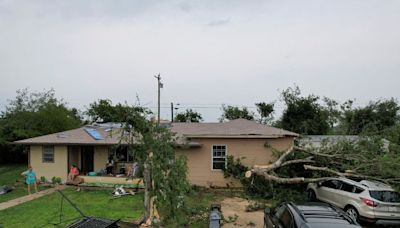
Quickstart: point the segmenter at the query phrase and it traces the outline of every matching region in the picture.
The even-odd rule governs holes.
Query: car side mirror
[[[270,215],[272,211],[271,208],[267,207],[264,209],[264,214],[266,215]]]

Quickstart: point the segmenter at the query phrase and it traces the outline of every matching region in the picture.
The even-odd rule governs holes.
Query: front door
[[[81,172],[84,174],[94,171],[94,147],[92,146],[82,146],[81,157],[81,162],[82,160],[81,167],[82,167]]]

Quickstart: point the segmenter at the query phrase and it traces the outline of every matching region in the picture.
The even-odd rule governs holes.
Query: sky
[[[164,1],[102,0],[91,1],[71,0],[31,0],[27,1],[9,0],[0,0],[0,111],[15,97],[17,89],[29,88],[33,91],[55,89],[57,97],[64,99],[70,106],[85,110],[89,103],[106,98],[114,102],[139,103],[154,110],[157,104],[157,80],[153,77],[160,73],[164,87],[161,91],[161,118],[170,119],[170,103],[180,104],[178,112],[190,107],[203,114],[205,122],[215,122],[221,114],[221,104],[245,106],[253,110],[254,103],[262,101],[276,103],[276,116],[280,116],[283,106],[279,92],[293,85],[299,86],[304,95],[314,94],[331,98],[341,102],[356,98],[356,104],[364,105],[373,100],[400,96],[400,0],[294,0],[290,1],[280,0],[251,1],[233,0]]]

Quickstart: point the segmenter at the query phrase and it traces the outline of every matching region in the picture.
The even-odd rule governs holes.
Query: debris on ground
[[[135,192],[134,192],[130,190],[128,190],[128,191],[123,188],[123,186],[118,186],[120,187],[116,187],[112,194],[115,197],[119,197],[129,195],[135,195]]]
[[[247,212],[248,207],[252,202],[242,198],[236,197],[232,198],[226,198],[221,201],[221,210],[225,221],[223,226],[224,228],[231,227],[263,227],[263,217],[264,215],[263,210]]]
[[[10,187],[6,185],[2,186],[0,188],[0,195],[5,194],[12,191],[13,189]]]

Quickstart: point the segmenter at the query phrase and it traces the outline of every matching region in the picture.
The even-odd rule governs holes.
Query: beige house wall
[[[243,158],[242,163],[247,166],[250,167],[257,165],[267,164],[275,159],[273,156],[271,147],[280,150],[287,150],[294,142],[294,137],[284,137],[286,138],[270,139],[225,139],[221,138],[217,139],[194,139],[192,140],[202,144],[202,148],[178,149],[177,151],[177,155],[184,155],[187,157],[188,173],[188,179],[192,184],[202,186],[213,186],[226,187],[227,185],[232,186],[239,186],[239,182],[237,180],[224,178],[222,170],[212,170],[212,145],[227,145],[227,156],[232,155],[236,158]]]
[[[108,157],[108,147],[106,146],[95,146],[94,149],[94,171],[96,171],[96,172],[104,168],[105,170]]]
[[[68,153],[67,146],[54,146],[54,162],[52,163],[42,162],[42,157],[43,147],[39,145],[40,146],[34,145],[30,145],[30,163],[34,171],[36,172],[37,178],[44,176],[49,180],[53,177],[60,177],[64,183],[67,179],[68,161]]]
[[[216,139],[208,138],[200,138],[192,140],[202,144],[201,148],[177,149],[177,155],[183,155],[187,156],[188,178],[192,184],[202,186],[217,186],[221,187],[232,186],[241,186],[237,180],[230,178],[226,179],[223,175],[223,171],[219,170],[212,170],[212,145],[227,145],[227,156],[232,155],[236,158],[242,158],[242,163],[249,167],[257,165],[267,164],[275,159],[272,154],[272,148],[279,150],[287,150],[294,142],[294,137],[284,137],[286,138],[270,139],[228,139],[220,138]],[[45,176],[48,180],[54,176],[61,177],[64,183],[66,181],[68,169],[68,146],[54,146],[54,163],[42,163],[42,146],[31,145],[30,150],[30,162],[38,177]],[[108,150],[107,146],[95,146],[94,151],[94,167],[95,171],[105,168],[108,156]]]

